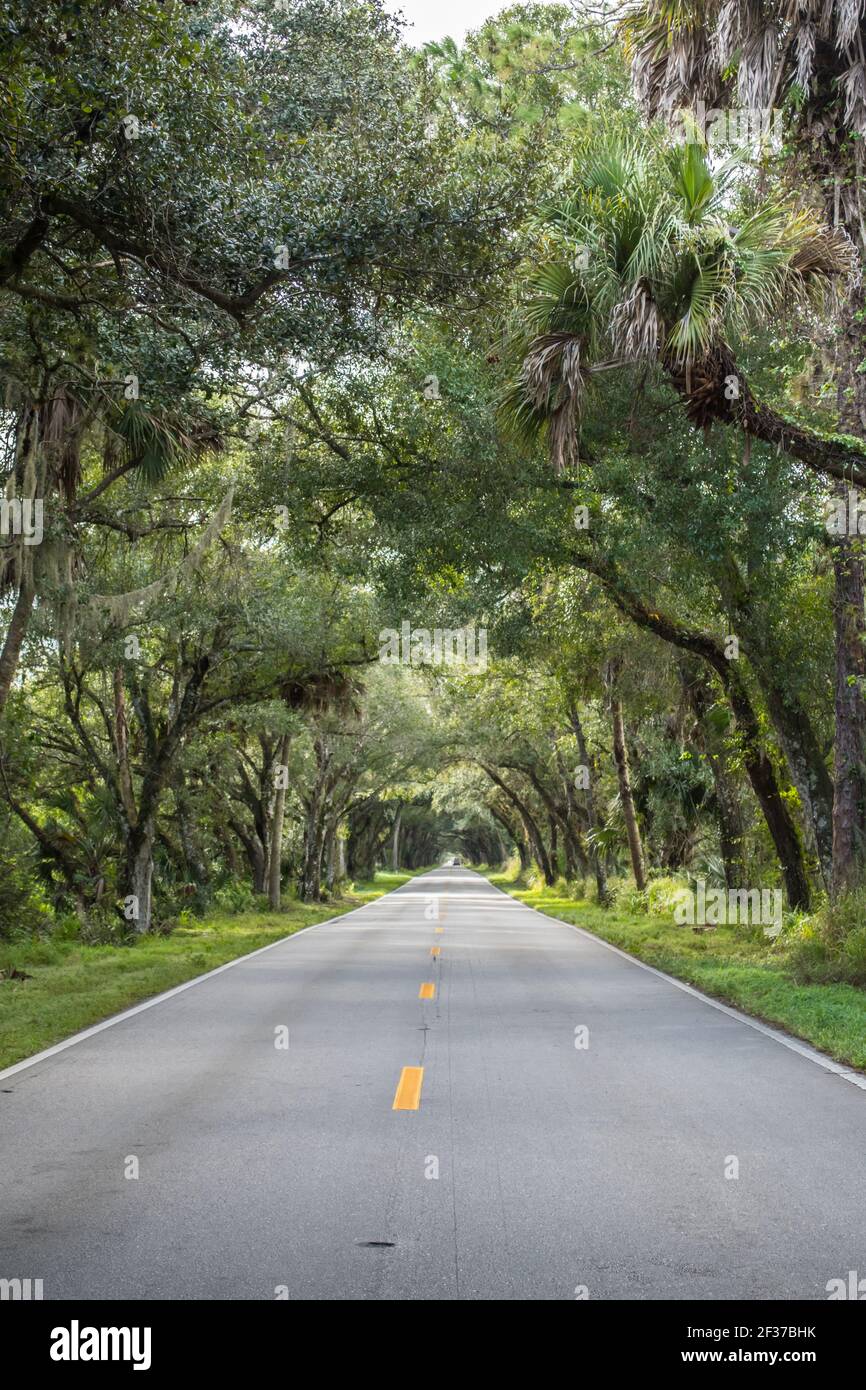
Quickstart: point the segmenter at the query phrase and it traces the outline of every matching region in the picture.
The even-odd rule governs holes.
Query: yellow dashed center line
[[[399,1080],[392,1109],[397,1110],[419,1110],[420,1100],[424,1069],[423,1067],[403,1067]]]
[[[422,1000],[431,1000],[435,998],[435,983],[429,982],[425,982],[421,984],[418,997]]]

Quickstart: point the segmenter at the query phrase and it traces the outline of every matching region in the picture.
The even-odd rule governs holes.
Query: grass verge
[[[785,936],[772,943],[758,930],[735,926],[719,926],[711,933],[699,934],[660,915],[624,912],[614,907],[605,911],[589,901],[563,896],[560,888],[528,887],[505,874],[491,873],[490,881],[540,912],[581,927],[651,965],[808,1042],[840,1062],[866,1071],[866,991],[847,984],[799,984],[786,964]]]
[[[15,969],[31,978],[0,981],[0,1070],[146,999],[307,927],[362,906],[407,881],[411,874],[378,873],[375,880],[354,885],[352,891],[326,903],[310,905],[289,901],[280,913],[252,911],[235,915],[213,914],[169,934],[143,937],[127,945],[89,945],[56,937],[19,939],[0,943],[0,972]]]

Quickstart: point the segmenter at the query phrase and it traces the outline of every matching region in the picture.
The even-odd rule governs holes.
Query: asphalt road
[[[576,930],[533,913],[463,868],[422,876],[372,905],[267,948],[0,1080],[0,1278],[43,1278],[45,1299],[362,1299],[573,1299],[585,1289],[591,1299],[827,1299],[827,1280],[866,1270],[866,1091],[838,1073]],[[434,999],[418,998],[424,983],[436,986]]]

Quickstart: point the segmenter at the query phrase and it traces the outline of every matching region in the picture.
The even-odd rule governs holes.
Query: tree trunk
[[[864,647],[864,580],[863,542],[856,525],[853,533],[833,538],[834,597],[835,669],[835,708],[836,726],[834,750],[833,868],[831,893],[834,897],[866,880],[866,659]],[[837,401],[840,431],[866,440],[866,379],[861,368],[866,352],[866,291],[860,283],[846,295],[838,353]],[[836,184],[843,194],[834,210],[834,219],[841,210],[841,219],[863,259],[866,253],[861,206],[860,152],[849,142],[836,152]],[[834,488],[837,500],[847,503],[852,474]],[[850,180],[838,177],[846,162],[854,175]],[[825,151],[814,155],[819,164],[828,157]]]
[[[530,858],[526,840],[522,832],[512,822],[504,810],[491,806],[490,810],[492,815],[504,829],[509,839],[517,849],[519,860],[519,871],[522,875],[528,870],[530,863]]]
[[[642,892],[646,887],[646,879],[643,850],[633,797],[621,702],[612,691],[611,696],[611,713],[613,733],[613,751],[617,772],[620,797],[627,833],[631,863],[637,889]]]
[[[270,842],[268,858],[268,891],[269,907],[272,912],[279,912],[281,905],[282,844],[286,796],[285,776],[280,775],[276,785],[270,827]],[[281,739],[278,756],[278,765],[281,770],[285,768],[287,764],[290,742],[290,736],[286,734]]]
[[[398,806],[393,829],[392,842],[391,864],[392,870],[395,873],[399,871],[400,856],[399,857],[400,834],[402,815],[402,806]]]
[[[124,902],[124,917],[138,934],[147,934],[152,928],[152,889],[154,824],[149,822],[131,828],[128,835],[125,882],[126,886],[126,898]]]
[[[578,876],[578,865],[575,840],[570,831],[567,827],[563,833],[564,874],[568,881],[575,881]]]
[[[834,787],[808,715],[794,696],[773,682],[765,684],[758,672],[771,718],[802,805],[807,838],[816,855],[825,887],[830,888],[833,872],[833,819]]]
[[[36,587],[33,575],[33,556],[21,553],[10,572],[7,568],[5,578],[8,583],[16,576],[18,589],[16,601],[0,654],[0,715],[4,709],[18,668],[22,646],[29,626],[36,595]],[[26,409],[19,427],[15,471],[16,485],[22,486],[31,460],[38,450],[40,426],[40,410],[31,406]]]
[[[863,701],[866,688],[866,631],[864,627],[864,577],[860,541],[855,537],[839,537],[833,552],[835,587],[834,597],[835,665],[835,709],[836,725],[834,751],[833,859],[832,892],[835,896],[862,883],[864,876],[864,846],[866,842],[866,706]]]
[[[300,884],[300,896],[304,902],[319,902],[322,896],[322,863],[324,847],[324,834],[323,813],[319,803],[319,796],[315,794],[308,809],[305,826]]]
[[[713,703],[713,695],[709,680],[704,670],[684,660],[681,669],[686,695],[695,717],[695,744],[706,758],[713,777],[720,850],[724,865],[726,888],[730,890],[747,887],[748,879],[745,858],[745,828],[740,800],[731,774],[723,737],[715,737],[708,726],[707,715]]]
[[[242,843],[250,866],[252,881],[252,890],[257,895],[264,895],[267,890],[267,868],[266,857],[262,844],[256,831],[250,832],[238,820],[233,818],[229,823],[232,829]]]
[[[198,844],[196,837],[189,802],[185,791],[182,787],[176,793],[177,814],[179,834],[185,868],[195,892],[194,903],[199,912],[205,908],[208,896],[209,870]]]
[[[549,853],[550,857],[551,869],[555,875],[559,868],[558,827],[556,817],[552,814],[548,812],[548,840],[550,847]]]
[[[36,594],[35,585],[31,576],[25,575],[20,582],[16,601],[0,655],[0,714],[5,707],[18,667],[22,645],[28,629]]]
[[[591,827],[601,829],[603,823],[596,802],[594,787],[596,780],[596,768],[590,757],[581,720],[576,705],[569,708],[569,721],[576,737],[581,764],[587,770],[586,805],[588,819]],[[607,881],[607,872],[604,861],[604,857],[597,847],[593,847],[590,855],[596,882],[597,900],[599,905],[607,908],[610,904],[610,894]]]
[[[222,848],[228,870],[231,877],[235,879],[239,877],[240,865],[234,840],[229,830],[229,825],[218,818],[218,822],[215,826],[216,835]]]
[[[324,852],[325,882],[326,892],[329,897],[333,894],[335,886],[336,870],[336,836],[337,828],[335,822],[330,821],[326,830],[324,842]]]
[[[576,563],[601,579],[616,606],[635,623],[681,649],[699,656],[715,671],[729,700],[739,729],[745,767],[778,855],[789,904],[793,908],[808,912],[811,896],[802,846],[797,829],[780,790],[773,765],[764,748],[761,727],[742,677],[735,670],[736,662],[727,660],[719,640],[703,631],[680,624],[668,614],[651,607],[628,586],[614,565],[602,557],[583,557]]]
[[[319,840],[319,834],[315,816],[308,814],[305,827],[301,871],[299,887],[299,894],[303,902],[318,902],[321,898],[321,886]]]
[[[803,823],[810,849],[816,856],[825,887],[829,890],[832,879],[832,831],[834,787],[808,711],[795,688],[785,680],[781,662],[776,652],[773,633],[757,619],[749,595],[744,592],[737,567],[730,559],[727,570],[731,578],[725,598],[727,605],[733,612],[737,631],[747,644],[747,655],[767,704],[767,709],[803,810]]]
[[[546,886],[551,887],[555,884],[555,877],[540,829],[528,806],[504,781],[492,768],[481,762],[481,767],[515,807],[522,823],[534,855],[544,878]]]
[[[753,789],[760,805],[780,861],[789,904],[792,908],[809,911],[811,896],[802,847],[796,827],[781,793],[771,761],[761,747],[758,721],[740,686],[733,691],[734,708],[743,736],[744,763]]]

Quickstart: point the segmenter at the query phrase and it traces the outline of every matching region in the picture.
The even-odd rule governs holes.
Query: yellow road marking
[[[424,1000],[431,1000],[435,998],[435,983],[426,982],[421,984],[418,998]]]
[[[398,1085],[392,1109],[397,1110],[419,1110],[424,1067],[403,1067]]]
[[[438,957],[440,953],[440,946],[433,946],[430,951],[430,955],[433,957]]]
[[[438,927],[434,929],[434,934],[440,934],[444,933],[444,928],[440,927]]]

